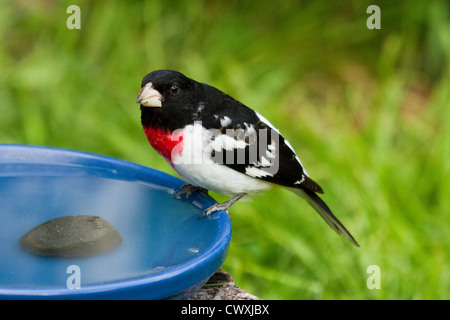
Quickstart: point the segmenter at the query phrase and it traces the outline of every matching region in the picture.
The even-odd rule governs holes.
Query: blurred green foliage
[[[278,127],[298,152],[311,177],[325,189],[324,199],[362,246],[358,249],[332,232],[305,202],[285,190],[277,189],[253,198],[253,202],[240,202],[231,209],[233,234],[229,255],[224,267],[244,289],[265,299],[450,299],[450,105],[449,67],[450,43],[449,3],[445,1],[236,1],[50,1],[1,0],[0,5],[0,142],[51,146],[98,153],[139,163],[170,173],[171,169],[150,147],[140,127],[139,108],[135,102],[143,75],[155,69],[176,69],[199,81],[214,85],[263,114]],[[81,8],[81,30],[68,30],[66,7],[75,3]],[[366,7],[376,3],[381,9],[381,30],[368,30]],[[381,272],[381,289],[370,290],[366,285],[369,265],[379,265]],[[214,194],[220,202],[227,198]]]

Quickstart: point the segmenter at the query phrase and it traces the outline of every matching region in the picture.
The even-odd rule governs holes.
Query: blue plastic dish
[[[183,299],[198,290],[223,263],[226,257],[231,236],[231,225],[228,215],[222,210],[205,218],[201,217],[203,210],[216,202],[202,193],[195,193],[188,198],[175,199],[174,195],[184,183],[180,179],[144,166],[108,157],[61,149],[16,145],[0,145],[0,257],[0,299]],[[109,252],[94,256],[79,258],[60,258],[35,255],[22,248],[19,243],[20,237],[35,226],[54,218],[71,215],[97,215],[109,221],[119,232],[124,240],[121,246]]]

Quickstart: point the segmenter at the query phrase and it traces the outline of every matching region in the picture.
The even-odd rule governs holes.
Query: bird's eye
[[[172,95],[176,95],[179,91],[179,89],[178,84],[174,83],[173,83],[170,88],[170,92]]]

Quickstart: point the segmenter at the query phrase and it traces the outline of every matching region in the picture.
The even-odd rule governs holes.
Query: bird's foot
[[[194,186],[190,184],[184,184],[177,193],[176,192],[175,198],[179,199],[182,195],[186,195],[186,198],[188,198],[195,192],[200,191],[206,193],[204,194],[208,194],[208,192],[206,189],[199,187]]]
[[[229,206],[226,205],[226,202],[222,203],[217,203],[204,210],[202,216],[200,217],[206,217],[217,211],[223,210],[228,214],[226,215],[230,216],[229,211]]]
[[[244,193],[240,193],[242,194],[238,194],[229,200],[222,203],[217,203],[211,206],[203,211],[202,217],[206,217],[213,213],[218,211],[223,210],[227,213],[228,216],[230,216],[229,212],[229,208],[237,201],[247,194]]]

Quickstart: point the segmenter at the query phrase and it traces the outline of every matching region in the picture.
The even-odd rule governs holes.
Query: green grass
[[[233,233],[229,255],[224,265],[239,285],[253,294],[269,299],[450,299],[450,285],[450,87],[449,83],[450,27],[447,2],[379,1],[382,20],[381,30],[367,30],[365,9],[373,3],[355,0],[338,3],[323,1],[230,1],[226,3],[211,1],[191,1],[79,2],[82,17],[81,30],[68,30],[66,8],[73,2],[32,1],[2,1],[0,15],[0,142],[51,146],[98,153],[139,163],[170,173],[171,169],[149,146],[140,127],[138,107],[135,102],[143,75],[155,69],[176,69],[197,80],[214,85],[263,114],[277,126],[298,152],[311,177],[325,189],[324,199],[361,245],[359,249],[335,234],[305,202],[288,191],[277,189],[253,198],[253,202],[240,202],[231,209]],[[379,265],[381,272],[381,289],[369,290],[366,285],[369,265]],[[217,200],[227,199],[217,194]]]

